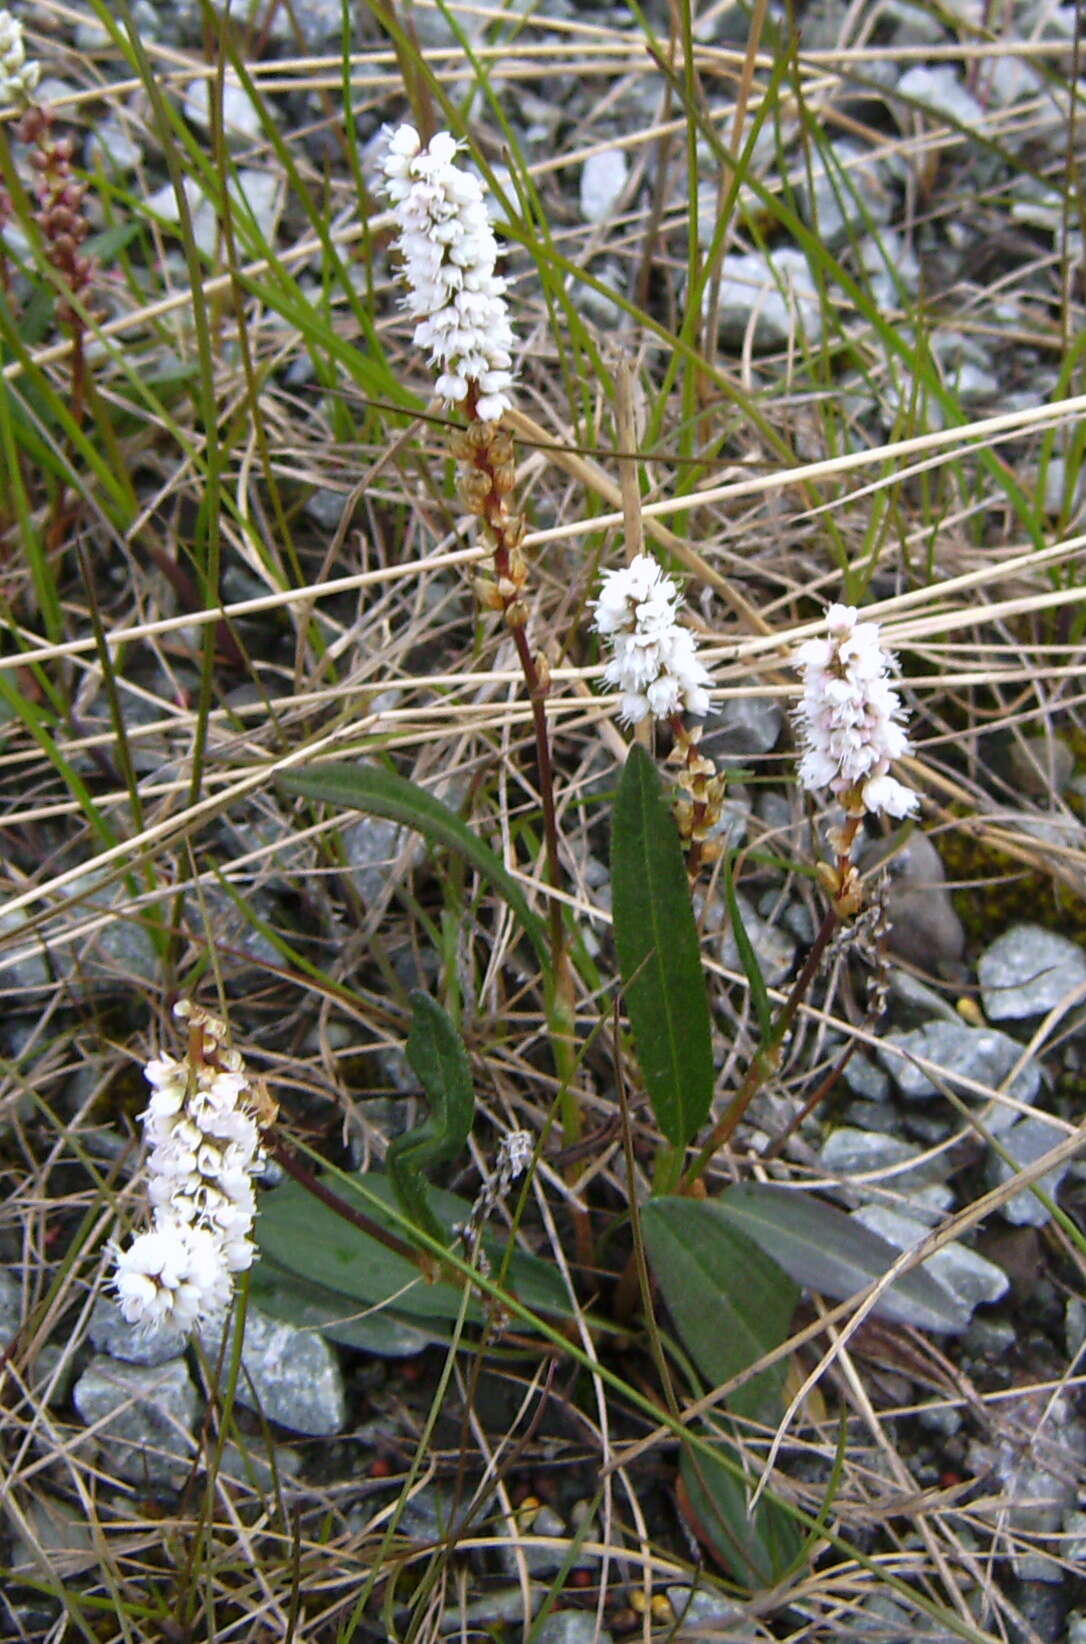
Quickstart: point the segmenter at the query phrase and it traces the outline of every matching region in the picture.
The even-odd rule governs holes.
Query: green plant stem
[[[717,1150],[731,1138],[755,1096],[779,1065],[781,1045],[818,970],[826,948],[841,922],[837,909],[833,905],[827,910],[806,961],[789,994],[775,1019],[771,1036],[756,1052],[739,1089],[720,1118],[680,1183],[680,1192],[688,1192],[703,1174]]]

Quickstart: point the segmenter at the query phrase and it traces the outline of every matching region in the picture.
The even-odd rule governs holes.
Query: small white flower
[[[415,345],[428,350],[437,374],[436,393],[448,403],[459,403],[474,393],[474,414],[483,421],[497,421],[511,405],[513,335],[504,298],[506,282],[494,272],[499,250],[487,217],[483,185],[473,174],[458,169],[454,162],[460,146],[448,132],[438,133],[424,150],[414,128],[403,125],[386,131],[382,187],[396,214],[400,232],[396,244],[404,260],[408,312],[419,321],[414,334]]]
[[[123,1252],[117,1252],[114,1287],[124,1318],[149,1330],[164,1325],[183,1331],[220,1315],[231,1302],[234,1274],[250,1267],[255,1250],[250,1236],[256,1208],[252,1179],[264,1166],[254,1090],[238,1053],[225,1045],[226,1026],[182,1002],[174,1013],[190,1022],[190,1056],[178,1061],[166,1055],[151,1059],[144,1071],[153,1092],[142,1118],[148,1147],[146,1189],[154,1223]]]
[[[511,1182],[517,1179],[528,1167],[533,1159],[535,1146],[532,1133],[522,1130],[510,1132],[502,1138],[495,1167],[499,1175],[505,1177]]]
[[[919,795],[889,775],[889,763],[909,752],[910,745],[902,723],[904,708],[888,677],[894,666],[893,658],[881,646],[878,624],[859,621],[856,608],[835,603],[827,612],[827,635],[800,645],[794,662],[803,675],[803,694],[795,716],[802,752],[799,770],[800,782],[810,790],[829,789],[852,814],[885,813],[901,819],[918,808]]]
[[[677,586],[650,555],[637,555],[626,568],[605,572],[599,596],[594,602],[594,629],[611,644],[612,654],[603,672],[604,683],[621,693],[619,716],[632,725],[650,714],[664,718],[680,712],[701,716],[708,712],[710,676],[697,658],[695,636],[677,622],[682,598]]]
[[[40,66],[36,60],[27,61],[22,25],[10,12],[5,9],[0,11],[0,105],[25,103],[39,82]]]

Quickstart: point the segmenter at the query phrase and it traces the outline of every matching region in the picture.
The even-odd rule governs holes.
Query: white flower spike
[[[461,145],[447,132],[438,133],[424,149],[415,128],[404,124],[386,131],[382,187],[391,203],[400,229],[397,245],[404,260],[408,312],[419,321],[414,334],[415,345],[428,349],[437,376],[436,393],[449,405],[471,398],[474,414],[481,421],[498,421],[511,404],[513,335],[504,298],[507,283],[493,272],[499,250],[487,216],[483,185],[477,177],[452,163]]]
[[[900,698],[888,681],[895,661],[881,646],[878,624],[859,621],[856,608],[836,603],[826,611],[828,634],[799,646],[794,663],[803,675],[803,695],[794,716],[802,750],[799,774],[802,785],[813,791],[829,789],[851,815],[882,812],[898,819],[915,813],[920,796],[888,774],[890,763],[911,751],[902,722],[904,711]]]
[[[620,718],[634,725],[650,714],[665,718],[680,712],[701,716],[708,712],[711,677],[697,658],[695,637],[676,620],[683,600],[676,584],[650,555],[638,554],[626,568],[605,572],[592,623],[614,652],[603,673],[604,683],[621,693]]]
[[[162,1326],[183,1332],[220,1317],[231,1302],[235,1274],[250,1267],[255,1249],[250,1236],[256,1208],[252,1178],[264,1168],[259,1129],[268,1117],[263,1087],[246,1073],[240,1054],[227,1046],[225,1025],[181,1000],[174,1014],[191,1022],[189,1055],[179,1061],[167,1055],[150,1060],[144,1071],[153,1093],[142,1117],[148,1145],[148,1194],[153,1220],[151,1229],[138,1235],[126,1251],[117,1251],[114,1287],[124,1319],[149,1332]]]
[[[7,9],[0,11],[0,106],[25,104],[38,84],[40,76],[40,64],[33,60],[27,61],[22,25]]]

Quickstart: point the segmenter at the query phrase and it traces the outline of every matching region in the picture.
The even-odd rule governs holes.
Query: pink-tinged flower
[[[708,712],[710,676],[697,658],[695,636],[677,622],[682,599],[676,584],[650,555],[639,554],[626,567],[604,573],[599,597],[592,602],[595,612],[592,624],[613,650],[603,674],[604,683],[621,693],[619,716],[632,725],[650,714],[663,718],[681,712],[700,716]]]
[[[437,375],[436,392],[446,403],[460,403],[474,390],[474,412],[481,421],[497,421],[511,405],[513,336],[504,295],[507,283],[494,272],[499,250],[486,211],[484,187],[478,178],[453,164],[461,145],[447,132],[438,133],[424,150],[417,132],[409,124],[386,130],[382,187],[391,204],[399,226],[397,246],[404,260],[404,276],[408,287],[407,310],[419,322],[414,333],[415,345],[427,349]]]
[[[794,663],[803,675],[803,695],[794,716],[802,750],[799,779],[808,790],[829,790],[851,814],[884,813],[899,819],[916,812],[920,796],[888,774],[890,762],[910,752],[910,745],[902,723],[905,708],[889,681],[895,659],[881,647],[878,624],[859,621],[856,608],[834,603],[827,612],[827,635],[799,646]]]
[[[246,1072],[239,1054],[227,1046],[225,1025],[181,1001],[174,1013],[190,1022],[190,1054],[180,1061],[166,1055],[148,1061],[144,1072],[153,1092],[142,1118],[147,1145],[147,1195],[152,1214],[152,1228],[138,1235],[127,1250],[115,1252],[114,1288],[124,1319],[149,1331],[165,1326],[184,1332],[220,1316],[231,1302],[235,1274],[250,1267],[255,1250],[250,1235],[257,1205],[251,1179],[263,1168],[259,1091]]]

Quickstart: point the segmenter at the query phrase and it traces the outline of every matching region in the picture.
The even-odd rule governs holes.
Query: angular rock
[[[1086,954],[1078,943],[1035,924],[1017,924],[1004,933],[982,954],[977,967],[984,1009],[990,1020],[1015,1019],[1043,1015],[1086,982]]]
[[[926,1100],[940,1094],[942,1089],[948,1089],[973,1100],[983,1099],[961,1084],[963,1079],[995,1090],[1021,1058],[1022,1046],[1009,1036],[994,1028],[973,1028],[958,1019],[933,1021],[911,1032],[888,1034],[876,1054],[903,1095],[913,1100]],[[1041,1085],[1040,1064],[1029,1058],[1010,1087],[1009,1094],[1022,1103],[1032,1103]],[[914,1056],[923,1058],[939,1067],[938,1082],[908,1058]],[[898,1047],[906,1056],[897,1055],[888,1047]]]
[[[945,885],[945,869],[934,845],[923,832],[916,830],[889,855],[885,906],[890,925],[888,946],[891,953],[932,975],[953,967],[960,961],[965,945],[965,932]],[[883,854],[878,850],[862,853],[863,866],[868,869]]]
[[[784,346],[801,336],[814,343],[821,337],[822,321],[820,297],[805,256],[793,247],[781,247],[770,255],[758,253],[730,253],[723,258],[717,318],[719,339],[727,347],[740,348],[753,324],[753,344],[756,350],[767,351]]]
[[[612,214],[625,188],[629,173],[629,164],[625,149],[609,148],[594,153],[585,160],[580,179],[580,207],[582,218],[588,223],[601,223]]]
[[[1075,1505],[1076,1481],[1086,1459],[1086,1431],[1069,1398],[1026,1389],[1017,1400],[1000,1402],[1000,1426],[992,1441],[972,1443],[966,1456],[969,1468],[1001,1496],[999,1515],[1008,1532],[1008,1547],[1014,1549],[1014,1532],[1037,1536],[1055,1535],[1061,1528],[1065,1513]],[[1036,1578],[1041,1572],[1036,1551],[1022,1549],[1010,1551],[1015,1571]]]
[[[772,698],[752,695],[727,700],[705,736],[702,745],[705,751],[715,759],[736,760],[763,755],[775,747],[780,737],[784,721],[784,714],[780,704]]]
[[[1009,1280],[1004,1271],[959,1241],[953,1241],[928,1257],[921,1265],[961,1304],[963,1326],[978,1305],[1000,1300],[1009,1290]],[[932,1231],[925,1223],[881,1205],[862,1206],[853,1217],[900,1250],[911,1249]]]
[[[908,99],[970,131],[982,128],[985,123],[985,113],[981,106],[964,85],[953,67],[947,64],[932,66],[920,64],[908,69],[900,78],[897,87],[899,97]]]
[[[262,136],[260,111],[248,93],[237,81],[227,77],[222,84],[222,101],[221,118],[227,142],[231,147],[248,145]],[[206,131],[210,129],[212,106],[210,84],[206,78],[198,78],[191,83],[183,108],[186,119]]]
[[[150,1366],[155,1366],[180,1357],[185,1352],[188,1334],[167,1328],[160,1328],[150,1332],[126,1322],[117,1304],[109,1296],[99,1296],[92,1312],[88,1330],[90,1342],[97,1352],[128,1363]]]
[[[522,1545],[518,1548],[513,1540],[502,1544],[499,1557],[503,1569],[507,1574],[514,1575],[519,1567],[519,1558],[523,1557],[529,1575],[540,1577],[554,1574],[560,1569],[568,1553],[569,1529],[555,1510],[544,1503],[533,1516],[530,1524],[519,1524],[523,1536],[556,1538],[553,1545],[547,1546]]]
[[[596,1615],[590,1610],[554,1610],[535,1632],[536,1644],[598,1644],[612,1644],[612,1635],[605,1629],[597,1629]]]
[[[114,115],[98,121],[93,132],[88,134],[83,148],[86,168],[94,172],[100,165],[107,174],[122,175],[134,172],[143,160],[143,148],[136,135],[132,122],[123,121]]]
[[[100,1423],[94,1436],[104,1467],[126,1480],[179,1487],[189,1470],[196,1447],[193,1433],[199,1401],[184,1359],[175,1359],[154,1367],[125,1364],[100,1354],[91,1360],[72,1390],[76,1409],[88,1425]]]
[[[842,139],[829,144],[829,155],[813,159],[813,175],[799,186],[799,199],[803,217],[830,250],[838,250],[854,238],[868,237],[871,226],[889,223],[895,207],[894,192],[885,168],[871,149],[849,139]]]
[[[911,1169],[903,1167],[921,1156],[921,1148],[896,1137],[840,1125],[830,1135],[821,1149],[819,1163],[826,1173],[843,1178],[846,1185],[850,1178],[884,1173],[885,1177],[878,1185],[895,1192],[908,1193],[943,1179],[950,1169],[950,1163],[941,1155]],[[863,1191],[865,1183],[857,1183],[859,1190]]]
[[[795,961],[796,943],[785,931],[761,918],[743,895],[739,894],[736,899],[744,929],[756,954],[766,981],[770,986],[780,982],[790,973]],[[734,934],[730,922],[720,945],[720,962],[730,969],[742,972],[743,968]]]
[[[1016,1120],[998,1135],[999,1144],[1011,1157],[1019,1168],[1032,1164],[1066,1138],[1064,1130],[1039,1118],[1026,1116]],[[1029,1187],[1009,1198],[1001,1210],[1007,1220],[1016,1225],[1043,1226],[1050,1220],[1050,1213]],[[1012,1179],[1017,1171],[992,1150],[986,1162],[986,1174],[990,1185],[995,1188]],[[1062,1164],[1045,1174],[1035,1185],[1050,1197],[1054,1196],[1068,1171],[1071,1161],[1066,1159]]]
[[[345,1391],[339,1361],[332,1347],[318,1333],[275,1320],[251,1305],[247,1308],[241,1372],[237,1382],[235,1398],[240,1405],[259,1410],[267,1420],[292,1431],[312,1436],[329,1436],[342,1430],[346,1417]],[[214,1363],[219,1353],[221,1335],[216,1331],[204,1333],[204,1345]]]

